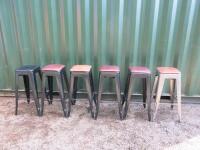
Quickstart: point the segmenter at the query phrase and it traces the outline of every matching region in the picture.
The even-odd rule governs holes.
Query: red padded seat
[[[99,70],[99,71],[104,72],[120,72],[120,68],[118,66],[108,65],[104,65],[100,67]]]
[[[180,74],[181,73],[177,68],[171,67],[157,67],[157,71],[162,74]]]
[[[134,67],[130,66],[129,68],[130,72],[135,73],[140,73],[145,74],[143,73],[150,74],[151,74],[151,72],[147,67],[141,66],[132,66]]]
[[[89,72],[90,71],[92,67],[89,65],[76,65],[72,66],[73,67],[69,70],[72,72]]]
[[[42,69],[42,71],[61,71],[65,66],[66,65],[58,64],[51,64],[44,66]]]

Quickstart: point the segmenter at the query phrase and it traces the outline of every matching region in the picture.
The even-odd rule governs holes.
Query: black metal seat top
[[[19,72],[24,73],[22,72],[26,73],[24,72],[30,72],[31,70],[31,72],[35,71],[40,70],[40,66],[36,65],[25,65],[21,67],[15,70],[17,71],[15,72]]]

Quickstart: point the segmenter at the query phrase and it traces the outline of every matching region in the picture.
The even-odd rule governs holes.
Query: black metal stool
[[[41,115],[42,117],[44,108],[45,90],[45,82],[47,77],[48,79],[49,91],[49,95],[50,99],[49,104],[52,104],[53,96],[53,77],[55,77],[57,82],[57,84],[59,91],[61,102],[64,114],[65,117],[69,117],[71,109],[71,102],[68,101],[66,104],[66,100],[64,90],[64,84],[65,82],[68,92],[69,90],[69,86],[65,69],[65,66],[60,64],[49,64],[51,65],[44,66],[42,69],[42,94],[41,111]]]
[[[113,78],[115,80],[116,90],[117,99],[118,103],[119,111],[119,115],[121,120],[123,119],[122,112],[122,100],[121,96],[120,81],[120,70],[118,66],[114,66],[104,65],[99,68],[99,82],[98,99],[98,107],[101,100],[101,98],[103,87],[103,79],[106,77]],[[99,107],[98,108],[99,110]]]
[[[123,116],[124,114],[123,119],[126,118],[128,112],[129,102],[131,98],[131,95],[133,84],[131,84],[134,78],[141,78],[143,81],[143,103],[144,109],[146,106],[146,102],[148,107],[147,109],[148,111],[148,120],[151,121],[151,91],[151,73],[149,69],[145,67],[129,67],[128,72],[127,80],[126,82],[124,94],[124,101],[125,99],[123,106],[125,107],[124,112]]]
[[[74,65],[70,70],[70,89],[69,98],[72,104],[75,104],[77,95],[77,85],[78,77],[83,77],[85,81],[86,85],[86,90],[87,88],[89,102],[91,114],[92,118],[96,119],[98,112],[97,113],[98,108],[97,103],[95,97],[93,81],[92,72],[92,67],[89,65]]]
[[[38,96],[38,92],[36,78],[36,74],[38,73],[40,77],[41,78],[42,78],[40,70],[40,67],[36,65],[26,65],[21,67],[17,69],[16,68],[15,75],[15,90],[16,104],[15,115],[17,115],[18,111],[18,102],[19,96],[18,92],[19,86],[19,76],[23,76],[24,83],[26,96],[27,98],[27,102],[30,103],[30,90],[31,88],[34,99],[37,112],[38,117],[40,113],[40,108]]]

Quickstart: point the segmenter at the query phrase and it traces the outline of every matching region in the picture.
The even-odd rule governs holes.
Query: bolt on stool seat
[[[23,76],[24,83],[26,96],[27,98],[27,102],[30,103],[30,88],[32,91],[33,97],[34,99],[37,112],[38,117],[40,114],[40,107],[38,95],[38,92],[36,78],[36,74],[38,73],[40,77],[40,79],[42,78],[40,68],[40,66],[34,65],[26,65],[21,67],[17,69],[16,68],[15,75],[15,90],[16,104],[15,115],[17,115],[18,111],[18,101],[19,97],[18,93],[19,85],[19,76]]]
[[[171,107],[173,110],[173,104],[175,97],[177,98],[178,107],[179,121],[181,121],[181,73],[178,69],[171,67],[157,67],[157,70],[155,79],[152,92],[152,97],[153,99],[153,95],[156,91],[156,107],[155,112],[153,117],[153,121],[155,119],[158,109],[160,102],[160,100],[164,84],[165,79],[169,79],[170,81],[170,87],[171,103]],[[176,96],[175,94],[175,86],[176,88]]]
[[[123,119],[126,118],[128,112],[129,104],[131,97],[131,95],[133,84],[130,83],[132,83],[134,78],[138,78],[142,79],[143,83],[143,103],[144,109],[146,106],[146,104],[147,102],[148,120],[151,121],[151,91],[151,71],[146,67],[140,66],[136,66],[134,67],[129,67],[128,69],[128,73],[125,87],[124,96],[124,102],[123,106],[125,107],[124,111],[125,110],[124,114]]]
[[[64,117],[69,117],[71,109],[71,103],[68,101],[66,104],[66,99],[64,91],[64,84],[66,84],[66,87],[69,92],[69,86],[67,77],[65,69],[65,65],[59,64],[50,64],[46,66],[45,66],[41,69],[42,71],[42,94],[43,92],[42,96],[41,111],[41,115],[42,117],[44,108],[45,90],[45,85],[46,79],[48,79],[49,93],[49,95],[50,99],[49,104],[52,104],[53,96],[53,77],[57,78],[56,79],[57,84],[61,101],[63,111],[64,115]]]
[[[96,119],[97,115],[97,104],[94,91],[94,87],[92,73],[92,67],[89,65],[74,65],[70,70],[70,87],[69,98],[72,104],[74,105],[76,101],[77,95],[77,85],[78,79],[79,77],[83,77],[85,81],[86,85],[86,89],[88,94],[89,104],[89,108],[91,113],[91,117],[94,119]]]
[[[104,78],[110,78],[114,79],[116,88],[116,92],[118,104],[119,112],[119,116],[121,120],[123,119],[122,112],[122,100],[121,96],[120,81],[120,68],[117,66],[108,65],[104,65],[99,68],[99,81],[98,98],[98,110],[99,108],[99,104],[101,100],[102,93],[103,87],[103,82]]]

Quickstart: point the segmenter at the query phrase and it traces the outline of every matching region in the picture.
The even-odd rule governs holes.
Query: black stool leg
[[[87,88],[89,102],[91,114],[92,118],[94,118],[94,112],[93,107],[93,103],[92,90],[90,81],[89,76],[90,75],[86,76],[85,76],[86,90]]]
[[[148,120],[151,121],[151,99],[152,101],[151,96],[151,75],[149,75],[146,80],[147,91],[146,89],[147,95],[146,93],[147,97],[147,103],[148,111],[147,109],[148,113]]]
[[[57,75],[56,79],[58,88],[60,93],[61,102],[63,110],[64,116],[64,117],[68,117],[67,113],[66,110],[67,112],[66,108],[66,104],[65,101],[66,103],[64,93],[64,88],[62,76],[60,73],[59,75]]]
[[[103,82],[104,78],[102,74],[100,72],[99,75],[99,81],[98,94],[97,102],[98,104],[97,103],[98,107],[98,112],[100,108],[100,103],[102,95],[103,87]]]
[[[32,92],[34,99],[35,103],[38,116],[40,115],[40,107],[38,97],[37,89],[37,85],[35,81],[36,81],[35,76],[36,75],[32,73],[30,74],[29,75],[29,81],[31,86]]]
[[[115,77],[116,92],[118,103],[119,110],[119,114],[121,121],[123,118],[121,109],[122,107],[121,93],[120,86],[120,77],[119,72]]]
[[[78,77],[74,77],[74,81],[73,92],[73,96],[72,94],[73,98],[73,102],[72,100],[73,103],[71,104],[75,105],[77,96],[77,87],[78,81]]]
[[[128,78],[127,91],[127,97],[126,101],[125,105],[126,103],[125,108],[123,116],[123,119],[125,119],[127,115],[129,107],[129,103],[131,98],[131,94],[133,86],[133,82],[132,84],[133,78],[131,74],[128,75],[129,80]]]
[[[27,98],[27,102],[30,103],[30,93],[29,80],[28,75],[23,75],[23,79],[24,83],[26,96]]]
[[[18,74],[15,74],[15,92],[16,104],[15,111],[15,115],[17,115],[18,111],[18,99],[19,97],[18,92],[19,84],[18,86],[19,82],[19,78]]]
[[[147,91],[147,86],[146,82],[148,82],[146,80],[148,79],[144,78],[142,79],[143,85],[143,107],[146,108],[146,102],[147,96],[147,92],[146,89]]]
[[[67,90],[68,92],[68,96],[69,94],[69,89],[70,91],[69,83],[67,77],[66,71],[64,69],[62,72],[62,77],[63,81],[66,85]],[[65,102],[67,105],[67,110],[66,113],[67,111],[67,116],[70,116],[71,108],[71,103],[70,98],[67,103]]]
[[[92,91],[92,93],[93,97],[92,95],[95,108],[94,111],[95,111],[94,114],[94,119],[96,120],[97,119],[99,106],[98,107],[99,104],[97,99],[95,95],[94,86],[93,78],[92,71],[90,71],[90,80]]]
[[[69,100],[70,100],[72,105],[76,104],[75,103],[74,99],[73,101],[73,97],[74,83],[74,76],[71,72],[70,74],[70,85],[69,96]]]
[[[42,78],[42,83],[41,88],[42,86],[42,91],[41,104],[40,116],[44,115],[43,114],[44,108],[44,106],[45,92],[46,92],[45,89],[45,85],[46,77],[45,73],[43,73]]]
[[[53,100],[53,76],[49,76],[47,77],[48,81],[49,93],[49,97],[50,101],[49,99],[49,104],[52,104]]]
[[[128,73],[125,85],[124,96],[123,105],[124,103],[127,99],[128,92],[128,88],[130,80],[130,79],[131,74],[129,70]]]

